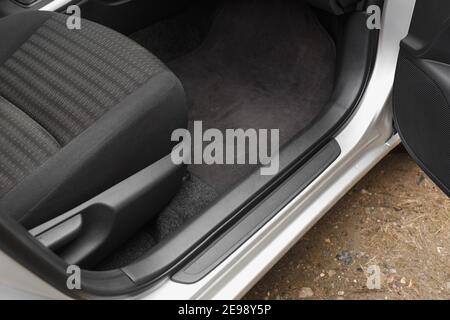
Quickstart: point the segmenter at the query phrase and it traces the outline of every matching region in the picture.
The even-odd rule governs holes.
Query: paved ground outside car
[[[386,158],[361,181],[300,241],[287,254],[246,296],[245,299],[450,299],[450,201],[420,169],[402,148],[398,148]],[[378,266],[381,272],[381,288],[373,290],[367,289],[368,266]]]

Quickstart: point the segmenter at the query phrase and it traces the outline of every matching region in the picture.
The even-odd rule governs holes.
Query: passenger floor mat
[[[319,23],[311,9],[299,1],[227,1],[220,8],[207,37],[201,46],[191,53],[168,63],[173,72],[179,77],[186,91],[189,107],[190,127],[195,119],[203,121],[203,128],[234,129],[280,129],[280,145],[284,144],[308,126],[318,115],[328,101],[333,88],[335,64],[335,49],[333,41]],[[253,166],[237,165],[195,165],[190,167],[191,171],[214,188],[220,194],[227,192],[232,186],[252,171]]]

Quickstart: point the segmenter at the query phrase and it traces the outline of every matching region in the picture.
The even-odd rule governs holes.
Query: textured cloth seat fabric
[[[123,35],[92,22],[83,19],[80,30],[71,30],[66,27],[66,16],[49,12],[31,12],[8,17],[0,20],[0,114],[0,213],[9,215],[30,228],[61,214],[170,153],[172,146],[170,135],[174,129],[186,126],[186,112],[184,92],[178,79],[152,54]]]
[[[60,146],[53,136],[52,136],[42,127],[25,113],[4,99],[0,97],[0,161],[1,165],[0,170],[0,193],[5,194],[37,167],[59,150]]]

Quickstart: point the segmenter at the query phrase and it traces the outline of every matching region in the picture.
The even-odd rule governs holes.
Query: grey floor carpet
[[[180,79],[184,86],[188,98],[190,127],[195,120],[202,120],[204,128],[233,129],[280,129],[280,145],[285,144],[312,123],[322,110],[329,98],[333,87],[335,64],[335,49],[333,41],[319,23],[312,10],[300,1],[271,1],[248,0],[244,1],[227,1],[220,5],[214,15],[195,10],[139,31],[131,37],[159,56]],[[166,210],[112,256],[108,257],[99,268],[103,270],[123,266],[138,258],[158,242],[178,229],[188,220],[199,214],[218,197],[226,192],[256,168],[248,165],[191,165],[189,169],[190,175],[183,184],[181,190]],[[208,20],[213,15],[214,21]]]
[[[196,0],[191,7],[173,17],[160,21],[130,35],[129,37],[146,48],[160,59],[166,63],[189,53],[196,49],[202,43],[210,29],[213,19],[216,7],[213,1],[205,0]]]
[[[314,120],[328,100],[333,88],[335,61],[335,49],[334,44],[326,32],[319,24],[313,12],[300,1],[254,1],[228,1],[221,5],[206,39],[199,48],[189,54],[168,63],[173,72],[179,77],[185,88],[188,97],[190,121],[202,120],[204,128],[233,129],[237,128],[280,129],[280,145],[285,144]],[[243,165],[226,166],[218,165],[195,165],[188,169],[211,186],[220,194],[227,192],[230,188],[249,173],[255,167]]]

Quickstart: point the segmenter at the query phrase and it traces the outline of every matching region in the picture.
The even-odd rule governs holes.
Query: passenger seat
[[[11,217],[29,229],[37,226],[73,208],[171,153],[173,145],[170,138],[173,130],[187,126],[187,113],[184,91],[178,79],[152,54],[123,35],[90,21],[82,20],[80,30],[69,30],[66,25],[67,16],[50,12],[35,11],[6,17],[0,20],[0,213]],[[169,191],[154,203],[155,208],[164,206],[178,189],[181,178],[176,175],[170,183]]]

